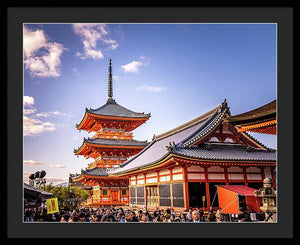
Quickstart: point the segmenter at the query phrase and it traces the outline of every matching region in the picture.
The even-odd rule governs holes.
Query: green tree
[[[52,186],[51,184],[45,186],[45,191],[52,193],[54,194],[52,195],[58,199],[58,203],[60,208],[65,207],[72,209],[77,207],[89,197],[88,191],[83,189],[78,188],[73,186],[69,187],[60,187]]]

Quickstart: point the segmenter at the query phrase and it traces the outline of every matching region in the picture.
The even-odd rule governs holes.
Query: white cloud
[[[73,115],[58,111],[57,110],[49,112],[43,112],[35,113],[38,111],[33,107],[34,103],[34,98],[29,96],[24,96],[23,103],[24,107],[23,108],[23,115],[24,113],[23,122],[23,135],[26,136],[36,136],[40,135],[45,132],[51,132],[57,129],[56,128],[56,127],[63,126],[63,124],[55,124],[50,122],[46,122],[36,119],[37,118],[42,117],[46,118],[50,116],[60,116],[73,117]]]
[[[166,89],[165,87],[157,86],[142,85],[142,86],[135,88],[135,90],[146,91],[158,93],[165,91]]]
[[[28,109],[24,108],[23,111],[24,115],[32,114],[36,112],[36,109],[34,108],[30,109],[26,108]]]
[[[121,68],[123,69],[125,73],[130,72],[136,73],[138,72],[138,68],[143,65],[143,63],[139,61],[133,61],[125,65],[122,65]]]
[[[79,73],[78,69],[74,67],[72,70],[74,73]]]
[[[105,39],[104,36],[109,34],[109,33],[106,29],[106,24],[81,23],[76,23],[78,24],[73,24],[73,30],[76,34],[80,36],[82,41],[84,50],[84,54],[77,52],[76,55],[77,56],[81,57],[83,59],[89,58],[98,59],[102,59],[105,57],[104,56],[101,49],[97,46],[97,42],[100,41],[105,45],[107,46],[107,49],[115,49],[119,46],[118,45],[116,41],[111,39]]]
[[[59,164],[55,164],[53,165],[49,165],[50,168],[67,168],[64,166]]]
[[[65,113],[58,111],[53,111],[51,112],[41,112],[34,115],[37,117],[46,117],[44,118],[54,115],[65,116],[70,117],[73,115]]]
[[[110,49],[115,50],[118,46],[117,42],[116,41],[111,39],[105,40],[104,39],[101,41],[104,41],[102,42],[106,44],[110,46],[106,49]]]
[[[47,183],[45,184],[49,184],[52,183],[54,185],[59,184],[63,182],[67,182],[70,180],[67,178],[62,178],[52,177],[48,177],[46,176],[45,178]]]
[[[32,137],[40,135],[45,132],[51,132],[55,130],[55,124],[49,122],[45,122],[24,116],[23,119],[23,132],[24,136],[32,136]]]
[[[140,56],[136,59],[138,60],[133,60],[133,61],[125,65],[121,65],[121,67],[125,73],[130,72],[137,73],[139,71],[139,67],[143,66],[148,65],[148,61],[149,59],[145,56]]]
[[[26,165],[42,165],[47,166],[46,164],[32,160],[25,160],[22,162]],[[67,168],[63,165],[59,164],[49,164],[48,167],[51,168]]]
[[[23,42],[24,54],[25,58],[27,58],[33,56],[35,52],[42,48],[42,47],[46,46],[47,41],[43,30],[40,30],[32,31],[28,29],[24,26],[23,31]]]
[[[50,42],[46,36],[43,30],[37,30],[33,31],[24,26],[23,29],[23,38],[24,60],[25,68],[29,70],[30,75],[33,77],[60,77],[60,70],[61,61],[60,59],[63,52],[66,48],[61,44],[54,42]]]
[[[32,114],[36,112],[36,109],[33,107],[34,103],[34,98],[30,96],[23,96],[23,111],[24,115]]]
[[[34,103],[34,98],[30,96],[23,96],[23,105],[26,106],[32,106]]]
[[[35,114],[36,117],[46,117],[50,116],[50,114],[46,112],[43,112]]]
[[[26,165],[44,165],[42,163],[34,161],[35,160],[25,160],[22,162]]]

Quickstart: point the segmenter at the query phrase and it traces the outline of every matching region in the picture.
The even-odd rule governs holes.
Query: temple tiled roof
[[[84,175],[91,176],[98,176],[107,177],[108,175],[108,173],[109,169],[107,168],[100,168],[96,167],[96,168],[90,170],[88,169],[84,169],[86,170],[81,169],[81,174],[72,175],[72,177],[70,174],[70,177],[71,179],[76,181],[78,179],[82,179],[80,178]]]
[[[112,139],[94,138],[87,138],[89,139],[84,139],[84,143],[87,143],[101,145],[118,146],[146,146],[150,143],[146,141],[131,140],[125,139]]]
[[[189,136],[183,141],[181,145],[184,147],[188,146],[192,144],[205,136],[219,125],[225,115],[225,113],[228,111],[225,109],[220,112],[216,111],[214,116],[213,116],[202,126],[200,130],[198,130],[193,134]]]
[[[108,176],[108,169],[106,168],[95,168],[91,170],[85,170],[84,169],[83,174],[93,176]]]
[[[110,172],[110,174],[116,174],[129,171],[135,170],[152,164],[158,162],[164,158],[170,153],[170,149],[176,146],[181,147],[184,142],[193,138],[193,136],[199,135],[203,132],[206,132],[207,129],[213,130],[217,125],[215,123],[217,118],[224,117],[226,112],[228,108],[226,101],[212,110],[178,127],[163,134],[156,136],[150,144],[139,153],[135,156],[126,162],[120,165],[120,168],[117,169]],[[218,123],[222,122],[219,119]]]
[[[146,147],[150,143],[146,141],[131,140],[125,139],[112,139],[94,138],[84,138],[82,145],[77,149],[74,149],[74,153],[78,153],[85,143],[90,144],[92,144],[102,146],[107,146],[112,147],[110,146],[120,147],[124,146],[129,147]]]
[[[276,161],[276,150],[268,149],[246,133],[241,133],[255,141],[258,148],[256,148],[240,145],[235,145],[227,143],[206,145],[201,143],[197,146],[193,146],[193,142],[199,142],[212,132],[230,115],[226,100],[222,104],[210,111],[200,116],[195,119],[180,126],[163,134],[156,136],[148,146],[135,156],[124,163],[118,168],[110,171],[108,174],[117,175],[145,168],[152,166],[167,158],[168,155],[173,155],[189,157],[201,160],[201,159],[205,160],[256,161]]]
[[[100,107],[96,109],[87,109],[86,107],[86,112],[97,115],[108,116],[117,117],[136,118],[148,118],[150,117],[150,113],[148,114],[135,112],[128,109],[122,106],[115,102],[115,100],[111,99],[112,100],[108,100],[107,103]]]
[[[188,157],[207,160],[224,160],[245,161],[252,161],[250,160],[259,161],[276,161],[276,150],[264,150],[246,146],[239,145],[213,144],[201,144],[195,147],[181,148],[174,149],[171,151],[175,154]]]

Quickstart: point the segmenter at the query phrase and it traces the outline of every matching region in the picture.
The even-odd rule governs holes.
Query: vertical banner
[[[59,212],[58,203],[58,199],[56,198],[51,198],[46,200],[47,209],[47,213],[49,214]]]

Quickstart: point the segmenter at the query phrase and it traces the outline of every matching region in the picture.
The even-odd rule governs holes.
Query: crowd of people
[[[176,213],[173,208],[163,209],[157,209],[151,212],[143,210],[125,209],[121,207],[117,208],[114,207],[110,208],[99,208],[95,209],[91,208],[84,208],[71,210],[65,209],[61,209],[59,213],[47,214],[47,208],[26,208],[24,211],[24,222],[74,222],[222,222],[227,221],[219,208],[219,210],[215,211],[210,210],[207,214],[198,208],[194,209],[190,208],[188,212],[184,213]],[[239,215],[239,222],[251,221],[250,216],[244,213]]]

